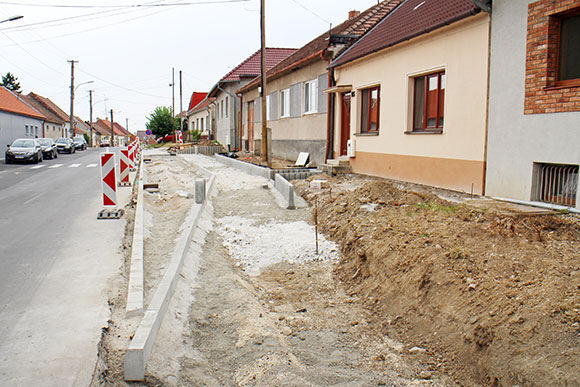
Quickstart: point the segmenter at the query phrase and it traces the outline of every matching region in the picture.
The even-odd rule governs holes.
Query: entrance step
[[[328,159],[326,163],[319,165],[319,169],[323,172],[331,176],[333,175],[350,173],[351,171],[350,163],[348,159],[344,159]]]

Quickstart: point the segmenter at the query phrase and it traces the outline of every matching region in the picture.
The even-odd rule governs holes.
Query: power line
[[[325,19],[321,16],[313,11],[302,4],[295,0],[290,0],[302,8],[315,16],[321,20],[328,24],[331,24],[331,22]]]
[[[184,3],[183,2],[177,3],[151,4],[146,3],[142,4],[107,5],[76,5],[54,4],[16,3],[18,2],[0,2],[0,4],[35,7],[54,8],[85,8],[83,9],[92,8],[130,8],[139,8],[162,7],[184,6],[206,4],[232,3],[241,2],[247,2],[252,0],[209,0],[207,1],[190,2]]]

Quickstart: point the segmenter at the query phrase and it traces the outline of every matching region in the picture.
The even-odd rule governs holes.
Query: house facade
[[[214,139],[215,136],[211,130],[213,126],[212,123],[212,118],[214,114],[215,106],[215,98],[207,97],[191,108],[187,113],[188,129],[191,132],[197,131],[201,133],[201,137],[207,139]]]
[[[329,85],[329,77],[328,66],[331,60],[353,42],[369,30],[400,4],[402,0],[385,0],[361,13],[356,11],[350,12],[347,20],[329,32],[325,32],[308,43],[267,72],[266,100],[267,112],[267,126],[272,129],[272,152],[274,156],[290,160],[296,159],[300,152],[309,152],[311,160],[319,164],[326,160],[328,96],[324,91]],[[242,97],[242,140],[243,148],[251,152],[259,153],[261,149],[261,103],[260,90],[261,80],[258,77],[237,92]]]
[[[215,131],[215,136],[218,141],[228,149],[233,150],[237,150],[241,149],[241,100],[236,94],[237,90],[244,86],[260,74],[261,50],[259,50],[246,59],[217,82],[208,93],[208,98],[215,98],[212,122],[209,124],[215,126],[210,129]],[[297,50],[286,48],[266,48],[265,58],[267,71]]]
[[[45,125],[44,130],[44,137],[55,138],[66,137],[70,137],[69,127],[70,129],[69,115],[62,110],[61,108],[48,98],[32,92],[25,96],[24,97],[29,104],[33,105],[33,107],[47,117],[48,120]]]
[[[546,0],[494,0],[491,27],[490,85],[487,163],[487,195],[497,197],[553,203],[580,208],[578,174],[580,156],[580,1]]]
[[[0,86],[0,147],[1,151],[0,156],[3,158],[7,145],[11,144],[14,139],[29,137],[29,138],[42,137],[42,131],[43,125],[47,118],[24,102],[17,94],[9,90],[4,87]]]
[[[353,172],[377,176],[478,194],[484,194],[488,73],[488,57],[490,16],[469,0],[408,0],[395,9],[372,30],[331,63],[335,85],[327,91],[336,94],[334,126],[329,126],[330,152],[334,157],[349,160]]]

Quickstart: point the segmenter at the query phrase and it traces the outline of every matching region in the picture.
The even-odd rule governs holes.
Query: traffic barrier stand
[[[96,219],[118,219],[123,215],[124,211],[116,208],[116,184],[115,161],[115,157],[114,153],[102,153],[100,158],[102,178],[102,187],[103,203],[104,209],[99,212]]]
[[[121,149],[120,154],[120,162],[119,166],[120,170],[119,174],[120,178],[118,185],[119,186],[127,187],[132,185],[129,180],[129,168],[130,164],[129,151],[128,149]]]
[[[130,170],[131,172],[135,172],[136,171],[135,154],[136,150],[135,145],[135,143],[131,143],[129,146],[129,160]]]

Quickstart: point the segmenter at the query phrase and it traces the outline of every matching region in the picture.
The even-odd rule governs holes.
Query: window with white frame
[[[280,91],[280,118],[289,117],[290,113],[290,88]]]
[[[304,83],[304,113],[313,113],[317,112],[318,98],[318,83],[317,79],[315,79]]]
[[[220,117],[223,118],[224,116],[224,100],[222,99],[220,103],[220,110],[221,112]]]
[[[229,97],[226,96],[225,101],[225,116],[228,117],[229,111]]]

